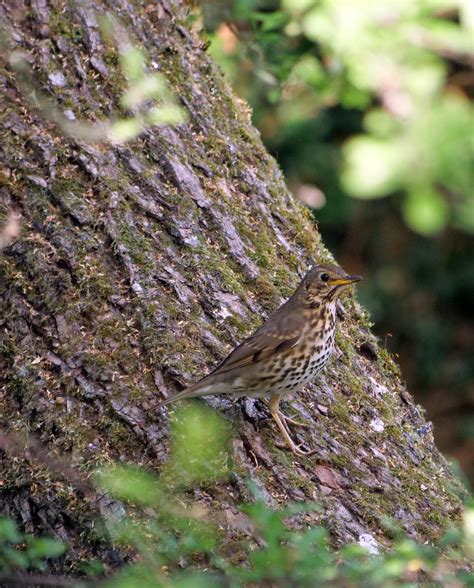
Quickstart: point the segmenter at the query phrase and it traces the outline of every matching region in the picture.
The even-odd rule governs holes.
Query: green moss
[[[118,228],[119,232],[117,238],[120,243],[126,246],[127,253],[131,256],[132,260],[139,265],[141,270],[145,273],[149,273],[155,268],[155,264],[152,262],[151,257],[154,252],[154,244],[147,239],[144,235],[137,230],[137,228],[125,222],[120,223]]]
[[[13,398],[20,400],[28,394],[28,388],[29,388],[27,379],[16,374],[10,374],[5,386],[6,393]]]
[[[336,332],[335,340],[336,346],[343,352],[344,356],[344,361],[349,364],[352,363],[355,353],[353,343],[349,338],[345,336],[339,331]]]
[[[336,453],[332,452],[329,457],[329,459],[332,465],[336,466],[338,469],[342,470],[346,469],[350,469],[351,462],[349,458],[346,456],[340,453]]]
[[[64,37],[75,44],[81,43],[83,38],[83,31],[81,26],[71,21],[68,17],[67,11],[63,10],[51,10],[49,17],[49,25],[51,37],[58,36]]]
[[[106,298],[112,295],[115,291],[107,269],[102,264],[101,260],[91,255],[85,255],[77,266],[76,275],[78,290],[80,296],[82,308],[96,308],[97,300],[102,298]]]
[[[301,490],[308,498],[313,497],[314,489],[314,481],[303,477],[298,473],[291,468],[288,473],[287,478],[291,484],[293,488],[297,488]]]
[[[391,356],[387,349],[383,347],[378,347],[377,366],[382,373],[387,373],[396,376],[400,376],[400,369]]]
[[[230,259],[223,260],[221,252],[217,251],[214,245],[206,244],[202,244],[195,249],[202,263],[210,273],[219,279],[226,290],[234,294],[246,295],[247,289],[244,280],[239,269],[237,269],[236,262]],[[192,279],[195,271],[195,267],[189,267],[188,279]]]

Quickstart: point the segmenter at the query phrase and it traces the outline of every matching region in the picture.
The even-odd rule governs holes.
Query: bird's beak
[[[336,280],[331,280],[330,283],[333,286],[339,286],[348,285],[355,282],[362,280],[362,276],[352,275],[348,275],[343,278],[335,279]]]

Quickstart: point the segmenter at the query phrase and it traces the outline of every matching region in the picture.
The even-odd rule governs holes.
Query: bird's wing
[[[300,340],[305,323],[305,319],[301,312],[285,312],[283,316],[278,312],[272,317],[253,334],[239,345],[212,373],[214,374],[227,372],[234,369],[257,363],[271,356],[282,352],[295,346]]]

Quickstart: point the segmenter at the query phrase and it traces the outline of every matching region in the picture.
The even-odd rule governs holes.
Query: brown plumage
[[[268,406],[287,444],[294,453],[308,455],[292,441],[287,422],[293,422],[280,414],[279,405],[281,397],[299,389],[315,377],[326,364],[333,349],[336,325],[336,302],[343,289],[354,282],[359,281],[361,277],[346,274],[342,269],[332,265],[317,265],[308,272],[292,296],[254,333],[233,350],[225,360],[208,375],[187,389],[164,401],[162,406],[180,399],[217,394],[227,394],[234,398],[245,396],[264,398],[268,396]]]

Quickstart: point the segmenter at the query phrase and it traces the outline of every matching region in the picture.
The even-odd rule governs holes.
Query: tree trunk
[[[96,507],[106,516],[110,505],[74,482],[74,474],[113,460],[143,465],[157,472],[167,457],[169,429],[165,413],[156,411],[158,402],[204,375],[288,296],[314,260],[330,260],[309,213],[292,199],[274,160],[267,154],[250,120],[249,108],[236,98],[205,50],[205,42],[190,29],[184,4],[170,0],[156,3],[91,1],[73,2],[34,0],[29,4],[3,2],[0,12],[10,49],[27,53],[35,78],[63,112],[72,111],[78,119],[93,121],[113,116],[124,87],[114,44],[104,39],[96,19],[110,9],[167,78],[189,115],[189,121],[176,127],[154,127],[126,145],[90,144],[64,136],[41,113],[30,108],[4,52],[0,76],[3,93],[0,186],[0,227],[9,208],[21,213],[22,234],[0,253],[0,405],[2,429],[35,436],[47,448],[50,460],[67,458],[70,476],[48,464],[38,447],[23,452],[11,442],[1,454],[1,512],[19,520],[29,532],[50,534],[68,541],[70,560],[94,555],[111,562],[115,555],[95,543],[90,521]],[[351,295],[343,300],[336,351],[324,373],[294,399],[292,413],[312,426],[296,435],[309,447],[318,449],[317,455],[299,459],[274,444],[278,436],[261,403],[248,399],[231,406],[225,399],[214,398],[211,405],[234,423],[235,475],[229,480],[213,483],[195,494],[196,501],[213,499],[232,533],[233,515],[247,496],[244,477],[255,479],[271,504],[310,500],[324,506],[313,521],[328,526],[335,545],[362,540],[366,534],[382,544],[389,542],[381,525],[381,517],[391,517],[419,541],[433,541],[460,512],[459,489],[433,442],[430,425],[407,392],[395,363],[372,336],[367,314]]]

